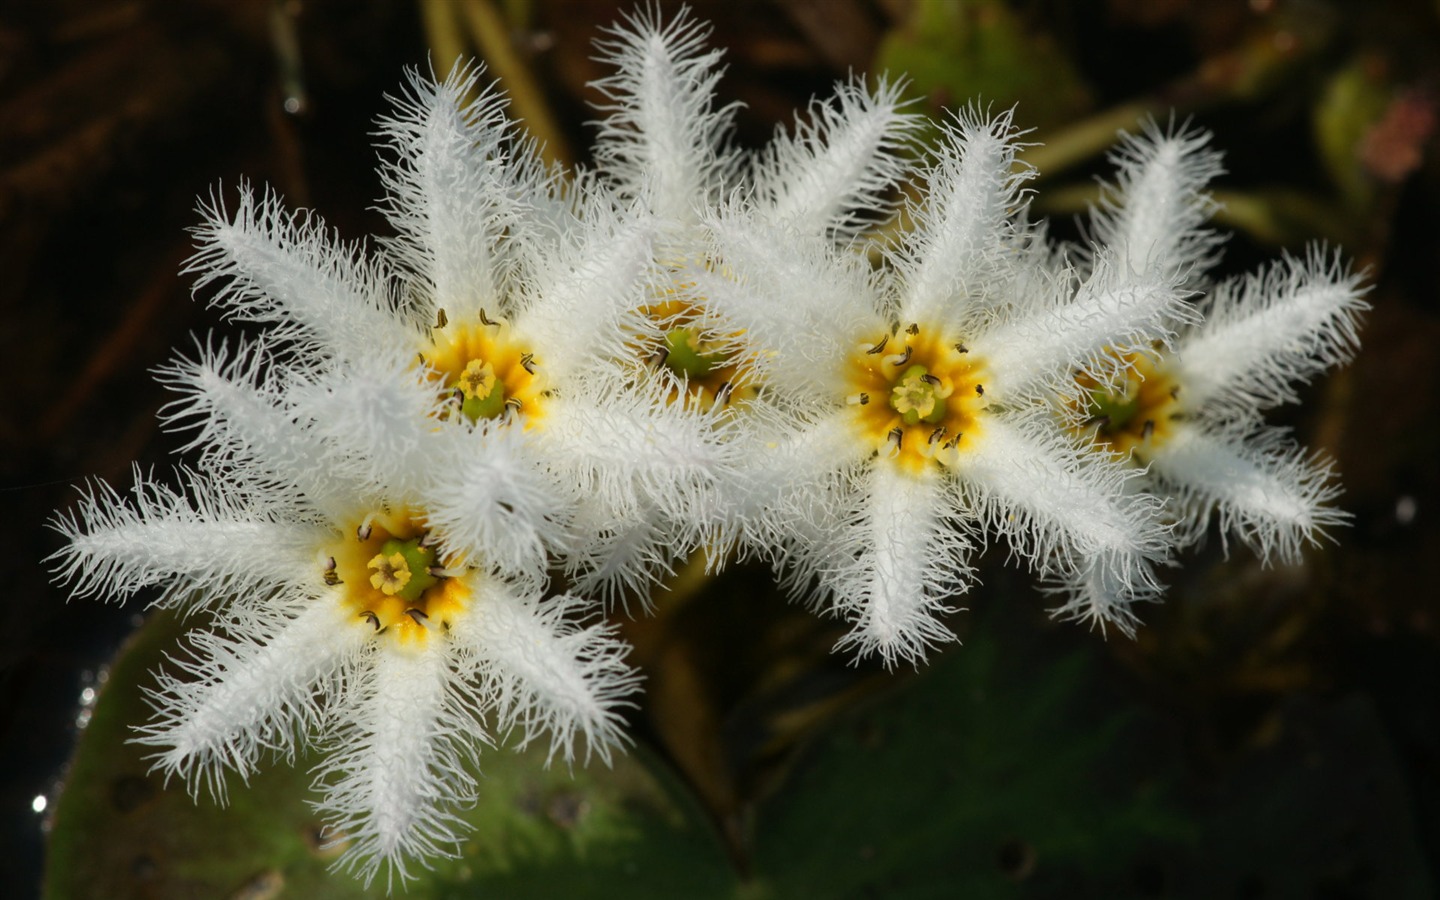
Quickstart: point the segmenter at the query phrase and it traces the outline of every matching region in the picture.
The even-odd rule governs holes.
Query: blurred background
[[[1173,115],[1214,132],[1229,171],[1215,186],[1229,240],[1217,275],[1240,273],[1316,239],[1339,244],[1373,282],[1360,356],[1272,418],[1338,461],[1353,522],[1298,567],[1262,568],[1243,547],[1225,555],[1217,538],[1168,575],[1172,589],[1134,642],[1048,621],[1045,598],[996,551],[952,624],[963,638],[920,672],[887,673],[828,654],[839,631],[778,595],[766,572],[739,567],[684,598],[656,597],[656,616],[621,623],[648,687],[632,717],[636,750],[612,772],[542,773],[488,753],[484,788],[495,796],[462,859],[410,891],[425,896],[577,896],[1418,898],[1432,896],[1440,843],[1440,589],[1428,563],[1440,560],[1440,313],[1435,286],[1440,249],[1440,3],[1426,0],[694,0],[729,62],[719,100],[740,102],[738,142],[756,148],[850,72],[906,74],[918,108],[936,116],[975,99],[1033,128],[1037,212],[1073,238],[1118,129]],[[228,828],[282,829],[272,817],[216,811],[149,777],[119,728],[88,730],[98,690],[123,670],[132,690],[176,626],[152,622],[126,665],[110,661],[142,619],[143,606],[69,600],[40,562],[59,545],[45,522],[92,476],[126,486],[133,467],[168,469],[184,437],[160,431],[154,414],[168,400],[150,373],[203,334],[229,331],[180,277],[198,197],[249,178],[320,214],[347,239],[383,234],[372,125],[410,65],[445,71],[458,56],[482,56],[555,161],[584,163],[591,135],[595,38],[635,6],[596,0],[58,0],[0,3],[0,293],[4,410],[0,418],[0,496],[10,503],[0,555],[9,588],[0,609],[0,884],[38,893],[48,834],[54,841],[49,896],[361,896],[348,876],[327,879],[303,798],[304,769],[275,784],[294,848],[225,835]],[[83,734],[95,763],[75,769],[89,815],[55,816],[67,760]],[[245,857],[217,875],[204,860]]]

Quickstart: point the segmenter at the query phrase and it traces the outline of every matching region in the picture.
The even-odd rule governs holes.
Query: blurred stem
[[[1115,144],[1117,132],[1128,129],[1133,130],[1144,117],[1160,115],[1165,108],[1160,101],[1137,101],[1108,109],[1049,135],[1045,142],[1027,147],[1018,154],[1020,160],[1036,167],[1039,177],[1051,176],[1081,163],[1104,152]]]
[[[1343,244],[1360,242],[1354,223],[1339,206],[1311,193],[1290,189],[1272,189],[1249,192],[1215,191],[1213,196],[1221,205],[1214,218],[1215,223],[1245,232],[1258,242],[1283,247],[1321,236]]]
[[[652,592],[652,599],[657,607],[664,606],[668,612],[677,609],[685,604],[714,580],[716,567],[712,564],[712,551],[702,547],[693,552],[671,580],[664,583],[662,591]]]
[[[1297,190],[1269,189],[1252,191],[1213,191],[1213,197],[1220,205],[1212,219],[1212,224],[1244,233],[1258,243],[1278,247],[1290,247],[1318,237],[1344,244],[1357,242],[1359,237],[1339,206],[1311,193]],[[1036,201],[1037,209],[1048,215],[1079,215],[1093,207],[1099,201],[1099,188],[1093,184],[1074,184],[1047,189]]]
[[[1337,26],[1325,17],[1282,16],[1255,30],[1235,49],[1208,59],[1190,74],[1142,98],[1100,112],[1047,136],[1043,144],[1024,149],[1019,158],[1037,167],[1039,178],[1048,178],[1088,160],[1113,146],[1118,130],[1133,130],[1142,119],[1184,121],[1180,115],[1240,102],[1253,102],[1270,94],[1294,77],[1304,64],[1332,44]]]
[[[466,43],[455,14],[457,6],[449,0],[420,0],[420,12],[427,43],[431,49],[431,63],[436,77],[442,79],[451,72],[458,61],[466,55]]]
[[[458,7],[471,36],[488,66],[490,73],[502,82],[509,96],[514,116],[523,121],[530,134],[539,142],[541,156],[550,164],[568,164],[572,158],[567,142],[536,78],[515,48],[510,27],[505,17],[490,0],[463,0],[452,5]]]

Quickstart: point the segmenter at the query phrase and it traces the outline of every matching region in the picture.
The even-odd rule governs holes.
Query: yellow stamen
[[[1153,449],[1169,439],[1175,421],[1183,417],[1180,387],[1164,366],[1162,361],[1147,354],[1130,354],[1124,358],[1127,368],[1118,384],[1101,386],[1083,375],[1079,380],[1084,389],[1085,421],[1079,430],[1119,456],[1131,456],[1137,463],[1147,463]]]
[[[986,374],[983,360],[937,329],[923,327],[919,322],[884,334],[870,334],[856,344],[847,369],[848,381],[845,401],[862,436],[882,458],[915,472],[960,465],[964,443],[980,433],[980,417],[987,403],[978,387]]]
[[[471,576],[462,559],[442,556],[430,540],[424,519],[404,508],[375,512],[354,521],[356,526],[340,531],[342,536],[320,548],[316,558],[320,576],[338,601],[353,611],[355,622],[377,639],[411,643],[447,633],[452,622],[469,612],[471,596]]]
[[[482,419],[498,419],[517,409],[525,414],[526,428],[535,426],[542,415],[546,390],[540,359],[531,349],[515,339],[507,322],[490,320],[482,311],[477,322],[464,323],[451,319],[433,331],[433,345],[421,354],[422,364],[428,367],[433,377],[455,390],[459,414],[474,423]]]

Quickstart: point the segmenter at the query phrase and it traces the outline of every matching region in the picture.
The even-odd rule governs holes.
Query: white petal
[[[97,482],[84,494],[75,514],[56,518],[54,525],[68,541],[51,559],[59,578],[71,584],[76,595],[130,595],[144,586],[164,587],[159,605],[179,603],[204,605],[235,601],[316,574],[312,553],[328,531],[295,520],[283,506],[268,509],[252,496],[228,491],[203,476],[189,475],[189,495],[142,477],[137,471],[129,505],[110,486]]]
[[[319,726],[324,701],[317,689],[358,656],[371,637],[371,625],[348,613],[342,604],[308,598],[274,599],[266,615],[231,621],[224,630],[190,632],[189,658],[171,657],[170,662],[184,674],[161,673],[149,700],[158,712],[154,720],[138,729],[137,743],[162,748],[151,760],[167,776],[180,774],[194,795],[204,784],[213,796],[224,799],[226,770],[233,770],[247,781],[266,750],[292,757],[296,741]],[[269,631],[257,630],[268,623]]]
[[[1111,154],[1111,161],[1119,167],[1118,184],[1103,189],[1100,209],[1094,213],[1096,239],[1110,250],[1114,263],[1122,273],[1157,272],[1162,279],[1185,283],[1195,280],[1214,262],[1219,236],[1200,227],[1213,213],[1217,205],[1205,190],[1208,183],[1223,172],[1219,153],[1209,148],[1209,133],[1173,127],[1166,133],[1151,121],[1140,136],[1123,135],[1120,144]]]
[[[1337,255],[1313,247],[1303,260],[1288,256],[1242,281],[1227,282],[1216,289],[1205,304],[1205,323],[1183,339],[1177,353],[1177,371],[1186,408],[1199,410],[1214,405],[1221,416],[1297,400],[1294,387],[1331,366],[1348,361],[1358,346],[1358,316],[1370,305],[1363,300],[1360,277],[1346,270]]]
[[[607,100],[599,108],[607,114],[596,135],[595,154],[599,169],[614,179],[616,189],[622,198],[642,201],[649,210],[666,219],[690,223],[735,168],[735,155],[723,147],[723,136],[728,132],[736,107],[713,108],[715,88],[722,73],[720,52],[702,50],[710,29],[683,10],[667,25],[660,25],[658,11],[641,12],[629,19],[628,26],[614,29],[609,40],[597,42],[603,59],[619,68],[617,74],[591,83]]]
[[[821,575],[822,583],[834,593],[836,605],[855,626],[836,648],[854,648],[860,656],[877,653],[888,667],[899,661],[918,663],[932,646],[955,639],[939,617],[951,610],[945,600],[964,591],[974,576],[966,561],[971,545],[957,530],[941,475],[915,477],[881,460],[870,466],[863,484],[858,486],[857,508],[839,546],[831,549],[832,568]]]
[[[539,440],[518,421],[510,423],[482,423],[473,428],[448,427],[447,434],[432,436],[432,441],[446,444],[420,494],[429,526],[439,531],[447,548],[465,553],[474,565],[496,568],[515,575],[543,576],[550,563],[549,552],[567,549],[570,542],[569,522],[574,501],[545,468]]]
[[[694,282],[696,294],[744,335],[755,356],[759,379],[774,383],[789,395],[812,395],[824,403],[834,402],[835,379],[859,340],[873,340],[890,329],[872,271],[864,256],[835,251],[826,242],[756,222],[732,211],[709,220],[715,265],[697,266],[685,273],[685,280]]]
[[[203,461],[207,468],[222,471],[234,464],[250,467],[271,480],[289,486],[310,504],[327,512],[346,510],[353,504],[353,483],[337,475],[334,464],[338,461],[333,450],[289,410],[286,391],[296,389],[283,383],[287,374],[261,348],[251,349],[242,344],[233,354],[227,344],[211,350],[199,362],[179,361],[163,373],[169,383],[185,395],[165,408],[169,423],[198,427],[191,445],[205,448]]]
[[[1154,341],[1167,338],[1174,323],[1194,317],[1180,292],[1170,282],[1157,277],[1126,272],[1103,260],[1074,296],[1050,307],[1029,306],[974,337],[971,347],[988,364],[990,381],[986,383],[987,391],[1006,399],[1055,389],[1062,383],[1072,383],[1074,370],[1090,371],[1102,380],[1113,365],[1114,354],[1149,348]]]
[[[219,286],[212,300],[237,320],[273,323],[271,336],[316,345],[316,349],[347,359],[362,359],[379,347],[399,348],[411,340],[395,318],[391,282],[381,266],[364,258],[363,247],[340,243],[314,213],[285,211],[278,196],[267,191],[258,203],[252,188],[243,185],[233,218],[217,194],[202,210],[205,220],[195,231],[198,249],[182,271],[197,275],[196,292],[213,283]]]
[[[1043,572],[1057,565],[1062,572],[1083,572],[1091,561],[1102,556],[1121,564],[1142,563],[1165,558],[1168,541],[1158,519],[1160,502],[1148,495],[1126,492],[1127,482],[1138,475],[1095,450],[1082,447],[1060,432],[1045,415],[987,415],[982,427],[964,436],[970,447],[964,449],[954,470],[964,503],[990,532],[1007,535],[1012,553]],[[1147,580],[1142,570],[1133,570],[1130,577],[1138,588]]]
[[[578,598],[567,596],[544,598],[522,595],[501,582],[490,580],[477,585],[475,612],[452,623],[452,632],[485,687],[502,727],[520,726],[522,744],[548,737],[551,756],[559,755],[569,763],[575,758],[577,738],[584,738],[584,758],[593,753],[608,762],[611,748],[622,742],[620,709],[639,682],[624,660],[628,647],[612,638],[608,627],[576,625],[570,618],[586,605]]]
[[[497,314],[506,273],[505,238],[524,214],[523,205],[539,188],[540,169],[525,161],[529,148],[516,138],[515,127],[505,116],[506,99],[492,87],[478,86],[481,69],[458,67],[439,85],[413,71],[409,75],[406,94],[394,100],[395,111],[380,121],[380,133],[391,152],[380,169],[387,196],[381,208],[399,235],[386,245],[423,283],[416,315],[422,321],[433,321],[439,308],[455,321],[474,317],[484,305]],[[467,106],[464,97],[472,91],[478,96]]]
[[[1208,433],[1195,424],[1180,423],[1172,436],[1152,453],[1151,474],[1160,487],[1174,492],[1186,517],[1194,524],[1191,530],[1198,533],[1213,511],[1218,512],[1222,536],[1234,534],[1267,561],[1272,555],[1286,562],[1296,562],[1305,544],[1317,545],[1329,529],[1348,521],[1348,514],[1325,505],[1340,494],[1329,465],[1308,457],[1286,440],[1282,431],[1267,428],[1247,435],[1238,431]]]
[[[409,495],[429,480],[430,469],[436,462],[435,449],[443,402],[437,382],[428,380],[416,364],[414,354],[377,352],[370,360],[326,373],[289,391],[290,415],[303,424],[301,436],[282,435],[289,444],[303,447],[303,440],[320,442],[330,458],[322,462],[332,476],[341,479],[348,495],[341,498],[353,507],[359,491],[370,497]]]
[[[642,218],[617,219],[595,203],[586,212],[590,221],[567,242],[550,247],[529,262],[533,277],[521,289],[516,325],[517,336],[535,349],[541,369],[558,382],[583,376],[597,364],[633,355],[625,320],[652,301],[653,293],[647,282],[655,260],[653,224]]]
[[[434,633],[420,646],[402,646],[390,641],[378,641],[356,684],[350,685],[336,709],[344,724],[335,739],[338,748],[316,773],[323,795],[316,807],[325,815],[328,835],[346,846],[335,867],[358,872],[367,886],[383,867],[388,888],[412,879],[411,863],[429,867],[431,858],[457,856],[457,844],[469,826],[452,811],[474,801],[474,780],[467,772],[480,743],[486,741],[483,725],[468,705],[455,672],[451,642]]]
[[[1007,270],[1007,255],[1023,240],[1016,215],[1023,200],[1020,186],[1034,174],[1031,169],[1016,164],[1017,137],[1008,112],[987,122],[973,109],[956,114],[954,124],[946,123],[939,161],[928,171],[922,201],[914,210],[913,245],[902,252],[898,261],[900,287],[899,309],[905,320],[921,322],[954,321],[966,308],[1006,301],[1001,284]]]
[[[884,218],[888,210],[884,195],[893,188],[905,170],[909,134],[918,125],[918,117],[898,112],[901,99],[899,83],[882,81],[872,93],[859,78],[840,86],[832,99],[812,102],[809,122],[798,122],[792,136],[779,136],[754,162],[754,180],[757,209],[768,221],[781,224],[801,234],[843,242],[858,236],[861,231]]]

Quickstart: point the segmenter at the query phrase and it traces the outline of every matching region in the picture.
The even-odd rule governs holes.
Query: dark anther
[[[1153,434],[1155,427],[1155,421],[1152,419],[1146,419],[1142,428],[1142,441],[1149,441]]]
[[[1098,415],[1089,420],[1088,424],[1095,425],[1098,429],[1103,430],[1107,429],[1110,423],[1110,419],[1109,415],[1101,414],[1103,415]]]
[[[332,556],[328,557],[324,566],[324,571],[329,572],[333,572],[337,565],[336,559]]]
[[[522,407],[522,401],[514,397],[506,398],[505,407],[512,409],[518,412]]]
[[[896,426],[887,434],[887,440],[893,440],[898,448],[903,440],[903,430],[900,426]]]
[[[335,586],[342,583],[338,573],[332,570],[328,570],[324,572],[324,580],[327,586]]]
[[[442,565],[427,566],[427,572],[431,577],[440,578],[446,577],[447,569]]]
[[[522,353],[520,361],[521,365],[528,373],[533,375],[535,371],[533,360],[533,353]]]
[[[372,524],[367,520],[357,527],[357,538],[361,541],[365,541],[369,539],[372,533]]]
[[[405,609],[405,614],[409,616],[418,624],[423,625],[428,616],[425,612],[417,608],[411,608]]]
[[[945,435],[948,429],[942,425],[936,428],[930,435],[927,443],[932,445]]]
[[[920,329],[919,328],[918,323],[912,323],[905,329],[908,334],[913,336],[918,335]]]
[[[888,335],[881,338],[881,340],[875,345],[865,352],[869,355],[874,355],[883,352],[889,340],[889,336]]]
[[[359,615],[367,620],[377,632],[381,629],[381,623],[379,617],[373,610],[364,610]]]
[[[962,343],[957,343],[953,345],[955,350],[959,353],[964,354],[969,352],[967,347]]]
[[[859,401],[860,405],[867,405],[870,399],[868,393],[862,392],[859,395]]]
[[[427,361],[423,353],[417,353],[417,359],[420,366],[423,367],[427,365]]]
[[[929,385],[937,387],[941,385],[940,379],[936,376],[927,373],[920,376],[921,381]]]
[[[1175,385],[1170,388],[1169,394],[1172,399],[1178,399],[1178,395],[1180,391],[1180,385]]]
[[[975,389],[977,396],[983,397],[985,392],[982,384],[976,383]]]
[[[668,347],[660,347],[652,358],[652,364],[658,367],[664,365],[670,352]]]
[[[483,325],[488,327],[497,325],[496,322],[489,319],[484,309],[483,308],[479,310],[479,318],[482,324]]]
[[[448,325],[448,317],[444,309],[445,308],[438,308],[436,318],[435,328],[442,329]]]
[[[893,364],[898,367],[905,366],[909,361],[913,353],[913,347],[908,345],[907,345],[904,352],[901,356],[899,360]]]
[[[957,446],[963,436],[963,432],[955,434],[955,437],[948,441],[943,445],[946,450],[952,449]]]
[[[733,389],[733,383],[730,381],[725,381],[716,389],[715,396],[717,401],[724,405],[728,405]]]

